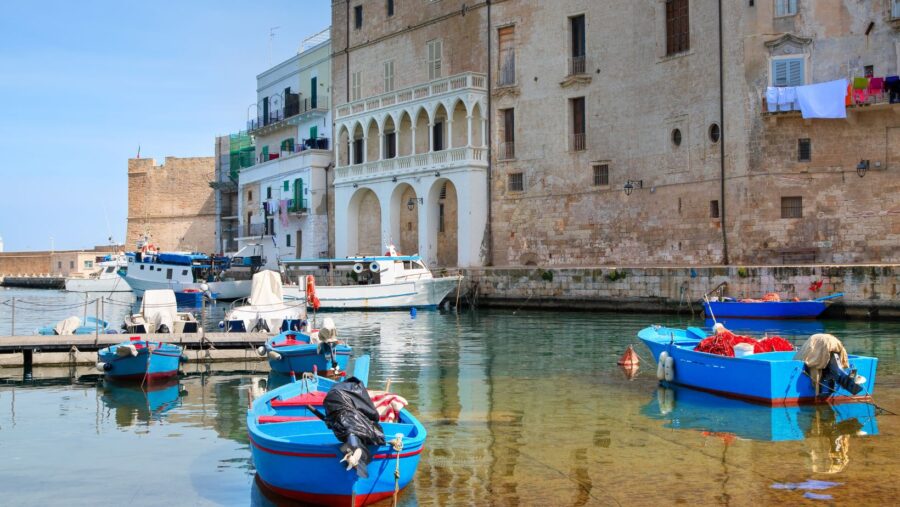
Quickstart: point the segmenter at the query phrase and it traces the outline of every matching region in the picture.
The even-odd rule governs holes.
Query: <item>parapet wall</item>
[[[759,297],[768,292],[776,292],[783,298],[811,298],[842,292],[845,296],[835,300],[828,315],[858,318],[900,318],[900,300],[897,296],[899,265],[860,265],[855,266],[766,266],[744,267],[653,267],[524,269],[520,268],[472,268],[464,270],[470,300],[481,306],[659,312],[690,311],[689,301],[695,311],[702,311],[698,304],[704,294],[723,283],[727,283],[726,295],[734,297]],[[817,293],[810,291],[810,284],[820,281],[824,282]]]

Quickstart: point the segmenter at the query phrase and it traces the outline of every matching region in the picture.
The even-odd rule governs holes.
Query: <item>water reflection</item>
[[[664,427],[675,429],[700,431],[705,436],[716,437],[728,444],[738,438],[765,441],[806,441],[811,471],[818,473],[835,473],[843,471],[849,461],[849,448],[851,437],[878,434],[875,406],[867,403],[827,404],[815,405],[768,407],[730,399],[682,387],[667,388],[659,387],[652,400],[641,408],[641,413],[650,418],[665,421]]]
[[[181,402],[181,397],[187,394],[187,390],[182,390],[179,380],[175,378],[161,383],[153,383],[143,386],[132,384],[123,384],[107,381],[102,383],[100,398],[107,409],[114,412],[114,418],[118,427],[126,427],[142,423],[162,420],[164,414],[179,406]]]

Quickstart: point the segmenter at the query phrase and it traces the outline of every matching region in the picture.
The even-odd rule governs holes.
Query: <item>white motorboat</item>
[[[251,294],[247,301],[236,301],[233,306],[226,314],[223,325],[226,332],[234,332],[261,331],[268,332],[291,331],[300,331],[306,325],[306,305],[303,301],[288,303],[284,302],[281,274],[275,271],[266,270],[253,274]],[[248,303],[241,306],[236,306],[240,302]]]
[[[128,263],[127,258],[123,253],[119,255],[108,255],[98,265],[99,269],[85,278],[77,277],[70,277],[66,279],[65,286],[65,290],[72,292],[130,292],[131,288],[122,276]]]
[[[195,333],[199,331],[199,324],[194,315],[187,312],[178,312],[176,299],[174,291],[167,289],[162,290],[148,290],[144,292],[139,313],[125,317],[125,330],[129,333]]]
[[[289,268],[312,269],[326,266],[336,274],[329,278],[337,278],[349,284],[321,285],[313,288],[322,309],[389,309],[436,308],[448,294],[459,289],[462,279],[461,275],[439,277],[435,279],[420,256],[400,256],[391,245],[386,256],[362,257],[351,257],[344,259],[313,259],[281,260],[282,265]],[[307,284],[284,286],[285,300],[302,300],[313,306],[307,299]]]
[[[232,300],[250,296],[251,280],[232,280],[226,272],[230,266],[230,259],[226,257],[212,257],[206,254],[193,252],[161,252],[147,250],[140,252],[126,254],[128,259],[125,279],[136,295],[141,296],[147,290],[170,289],[174,291],[198,290],[209,293],[215,299]]]

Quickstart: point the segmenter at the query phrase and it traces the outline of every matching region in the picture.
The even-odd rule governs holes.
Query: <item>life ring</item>
[[[357,274],[361,274],[364,271],[365,267],[360,263],[355,263],[353,267],[353,271]]]
[[[369,264],[369,270],[374,273],[378,273],[381,269],[381,268],[380,264],[376,261],[374,261]]]
[[[320,302],[316,294],[315,287],[315,279],[313,275],[307,275],[306,280],[306,294],[307,304],[313,307],[314,310],[318,310],[320,306]]]

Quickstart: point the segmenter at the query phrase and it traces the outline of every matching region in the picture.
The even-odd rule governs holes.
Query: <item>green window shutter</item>
[[[312,139],[316,139],[318,136],[317,130],[317,126],[315,125],[309,128],[309,138]]]
[[[300,177],[294,180],[294,208],[297,210],[305,209],[306,205],[305,207],[303,200],[303,181]]]
[[[283,191],[285,191],[285,192],[289,191],[290,184],[289,180],[285,180],[283,183]]]
[[[268,146],[263,146],[262,149],[261,154],[262,152],[262,159],[263,161],[267,161],[269,157],[269,153]]]

